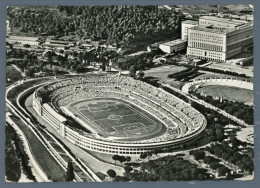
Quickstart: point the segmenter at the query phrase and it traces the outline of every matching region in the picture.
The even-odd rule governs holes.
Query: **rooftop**
[[[171,46],[179,44],[186,42],[188,42],[186,40],[178,39],[176,40],[171,41],[164,43],[160,44],[162,45]]]
[[[51,39],[47,38],[46,41],[47,42],[51,42],[61,44],[68,44],[74,42],[72,41],[58,40]]]
[[[10,41],[10,39],[13,40],[19,40],[32,41],[36,41],[40,39],[38,37],[34,37],[20,36],[11,36],[10,34],[9,39]]]
[[[222,29],[215,29],[211,27],[207,27],[203,26],[199,25],[201,26],[197,26],[190,28],[190,30],[194,30],[208,32],[213,33],[224,34],[229,33],[235,31],[234,29],[220,28]]]
[[[202,19],[209,20],[219,22],[225,23],[233,25],[238,25],[236,26],[247,24],[249,23],[246,21],[233,19],[221,18],[213,16],[202,16],[198,19]]]
[[[198,25],[198,21],[190,20],[186,20],[184,21],[181,22],[183,23],[195,25]]]

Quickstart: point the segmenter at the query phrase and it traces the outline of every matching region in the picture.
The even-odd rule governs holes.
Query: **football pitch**
[[[85,123],[85,127],[105,137],[112,137],[116,139],[122,140],[140,140],[146,138],[152,138],[160,135],[164,133],[166,129],[162,123],[150,114],[138,107],[125,101],[120,100],[116,99],[87,99],[85,100],[77,101],[72,103],[67,106],[68,110],[72,112],[75,116]]]

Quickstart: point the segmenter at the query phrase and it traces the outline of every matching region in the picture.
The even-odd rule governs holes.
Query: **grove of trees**
[[[71,34],[75,35],[79,39],[91,38],[93,40],[105,40],[110,44],[119,44],[122,46],[128,46],[139,41],[150,40],[156,38],[168,38],[176,35],[176,32],[180,30],[181,25],[181,21],[184,17],[183,13],[158,8],[158,6],[58,6],[56,7],[8,7],[7,13],[10,23],[10,27],[12,31],[27,32],[32,32],[38,34],[65,36]]]

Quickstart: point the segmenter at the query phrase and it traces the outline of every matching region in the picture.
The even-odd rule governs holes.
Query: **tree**
[[[58,70],[59,69],[55,68],[53,70],[53,75],[55,75],[56,76],[58,72]]]
[[[162,149],[160,148],[156,148],[153,152],[156,156],[160,153],[162,153]]]
[[[118,156],[120,157],[118,159],[121,164],[126,161],[126,157],[122,156]]]
[[[145,159],[147,157],[147,153],[141,153],[140,155],[140,159]]]
[[[144,173],[146,168],[145,163],[141,163],[140,168],[141,172],[143,172]]]
[[[131,157],[127,156],[126,159],[127,162],[130,162],[131,161]]]
[[[115,162],[116,165],[116,161],[119,159],[119,155],[113,155],[112,158]]]
[[[116,172],[114,170],[110,169],[107,171],[107,173],[109,177],[114,179],[116,175]]]
[[[141,70],[140,70],[137,75],[137,77],[139,80],[143,80],[145,73]]]
[[[69,181],[73,181],[73,180],[75,177],[74,172],[74,168],[72,162],[73,161],[69,161],[67,165],[66,179],[64,180]]]
[[[221,165],[217,162],[214,162],[210,164],[210,168],[214,169],[215,170]]]
[[[126,174],[128,174],[134,169],[130,166],[125,166],[124,169]]]
[[[133,65],[132,65],[129,71],[130,71],[130,75],[131,77],[135,77],[136,75],[136,67]]]
[[[206,164],[209,164],[213,162],[214,160],[214,158],[210,156],[205,156],[203,160]]]
[[[230,172],[230,171],[227,167],[223,166],[224,167],[220,167],[217,169],[219,176],[223,176],[227,174],[226,173]]]

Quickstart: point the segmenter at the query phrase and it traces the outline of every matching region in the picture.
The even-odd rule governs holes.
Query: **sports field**
[[[138,107],[129,103],[128,102],[116,99],[88,99],[84,100],[78,101],[68,104],[67,109],[83,122],[85,127],[94,132],[104,137],[116,139],[120,140],[133,141],[151,138],[164,134],[166,130],[165,126],[161,122],[151,115]]]
[[[222,96],[224,100],[225,99],[233,101],[238,101],[246,103],[252,103],[253,105],[254,95],[252,90],[251,90],[235,87],[228,86],[214,85],[206,85],[208,86],[204,86],[201,88],[197,89],[197,92],[201,93],[215,97],[217,97]]]

